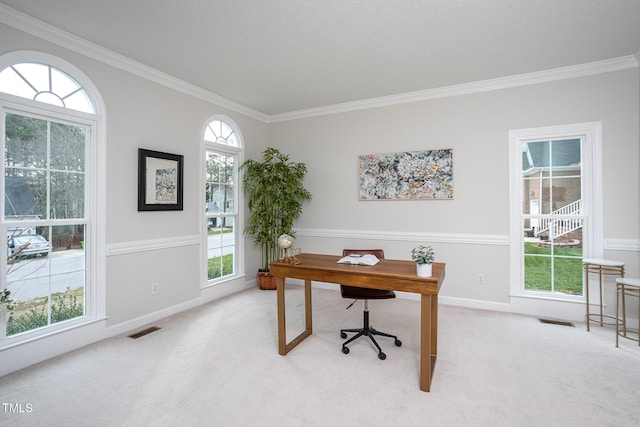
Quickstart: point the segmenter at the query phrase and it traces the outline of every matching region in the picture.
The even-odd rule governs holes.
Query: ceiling
[[[226,0],[0,0],[3,4],[138,62],[266,115],[273,115],[535,72],[631,55],[640,56],[640,0]]]

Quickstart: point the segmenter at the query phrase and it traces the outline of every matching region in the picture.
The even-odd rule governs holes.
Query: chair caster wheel
[[[345,354],[349,354],[349,350],[350,351],[348,347],[342,347],[342,352]]]
[[[399,347],[403,344],[402,343],[400,340],[396,339],[395,341],[395,345]]]
[[[379,359],[381,360],[385,360],[386,358],[386,354],[382,352],[381,351],[378,355]]]
[[[347,334],[345,332],[341,332],[340,336],[341,336],[342,339],[346,339],[347,338]]]

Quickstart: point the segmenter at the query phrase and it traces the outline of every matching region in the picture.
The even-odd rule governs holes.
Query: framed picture
[[[438,149],[425,151],[390,153],[359,156],[358,161],[359,187],[359,200],[430,200],[441,199],[448,200],[453,199],[453,153],[451,149]]]
[[[183,210],[183,155],[166,153],[143,149],[139,149],[138,180],[138,211]]]

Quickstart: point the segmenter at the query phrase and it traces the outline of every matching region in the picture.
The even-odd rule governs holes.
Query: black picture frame
[[[183,167],[184,159],[182,155],[161,152],[139,148],[138,153],[138,211],[160,211],[183,210]]]

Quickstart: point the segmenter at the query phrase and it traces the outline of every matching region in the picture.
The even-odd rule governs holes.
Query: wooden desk
[[[304,253],[302,257],[302,263],[298,265],[281,262],[270,263],[270,272],[277,280],[278,342],[279,355],[285,355],[312,334],[312,316],[311,281],[335,283],[360,287],[410,292],[421,294],[420,390],[429,392],[437,355],[437,338],[438,292],[445,277],[445,263],[433,263],[433,277],[423,278],[416,275],[415,262],[409,261],[382,259],[376,266],[368,266],[344,264],[337,264],[340,256],[313,254]],[[304,279],[305,305],[305,330],[290,342],[286,343],[285,300],[284,278]]]

